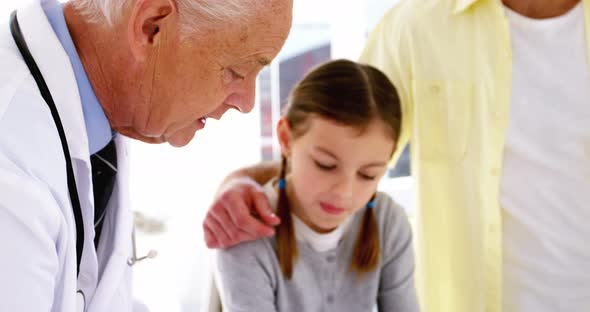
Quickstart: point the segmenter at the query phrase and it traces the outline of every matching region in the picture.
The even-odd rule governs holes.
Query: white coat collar
[[[35,1],[23,9],[18,10],[18,20],[21,30],[29,48],[50,90],[60,116],[66,135],[71,157],[82,160],[87,163],[89,162],[88,140],[79,92],[73,70],[68,57],[60,42],[49,23],[41,5],[46,2],[56,0],[44,0],[40,2]]]

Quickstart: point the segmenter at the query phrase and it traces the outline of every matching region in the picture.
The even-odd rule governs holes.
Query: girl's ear
[[[289,158],[291,152],[292,132],[288,120],[283,116],[279,121],[277,125],[277,133],[281,149],[281,153],[284,158]]]

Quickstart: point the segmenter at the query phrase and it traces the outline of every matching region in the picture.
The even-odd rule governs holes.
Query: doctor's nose
[[[255,91],[253,87],[251,92],[241,94],[239,93],[234,93],[227,97],[219,108],[209,115],[209,117],[220,120],[226,112],[231,109],[235,109],[240,112],[245,114],[251,112],[254,107],[255,103],[254,104],[255,96]]]
[[[228,105],[242,113],[247,113],[251,112],[254,107],[255,103],[256,83],[256,78],[252,78],[245,81],[244,82],[241,87],[241,90],[231,95],[226,101]]]

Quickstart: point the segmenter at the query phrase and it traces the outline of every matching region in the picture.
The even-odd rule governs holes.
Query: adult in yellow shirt
[[[411,142],[412,171],[418,192],[418,215],[416,232],[417,280],[422,309],[429,312],[513,311],[517,312],[590,311],[590,245],[584,241],[590,237],[590,102],[590,40],[590,0],[402,0],[386,14],[371,35],[361,59],[378,67],[388,74],[398,89],[404,108],[402,143]],[[276,222],[254,182],[245,176],[261,182],[277,173],[272,163],[235,172],[227,181],[204,223],[207,243],[211,247],[227,246],[272,232],[248,217],[248,206],[253,207],[267,224]]]
[[[405,138],[412,141],[412,172],[417,181],[420,213],[417,234],[418,284],[425,311],[590,311],[590,271],[586,269],[590,263],[590,248],[583,238],[590,236],[587,224],[590,219],[589,197],[590,177],[590,85],[588,35],[590,31],[590,3],[586,1],[511,1],[457,0],[453,1],[403,1],[385,16],[370,37],[361,59],[384,69],[401,91],[405,108]]]

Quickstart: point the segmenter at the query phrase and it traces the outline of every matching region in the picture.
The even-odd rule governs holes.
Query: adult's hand
[[[206,244],[210,248],[227,248],[242,242],[253,240],[274,235],[274,227],[280,223],[278,217],[274,214],[269,202],[260,185],[252,179],[248,177],[239,177],[227,181],[221,188],[214,202],[210,208],[204,221],[203,226]]]

